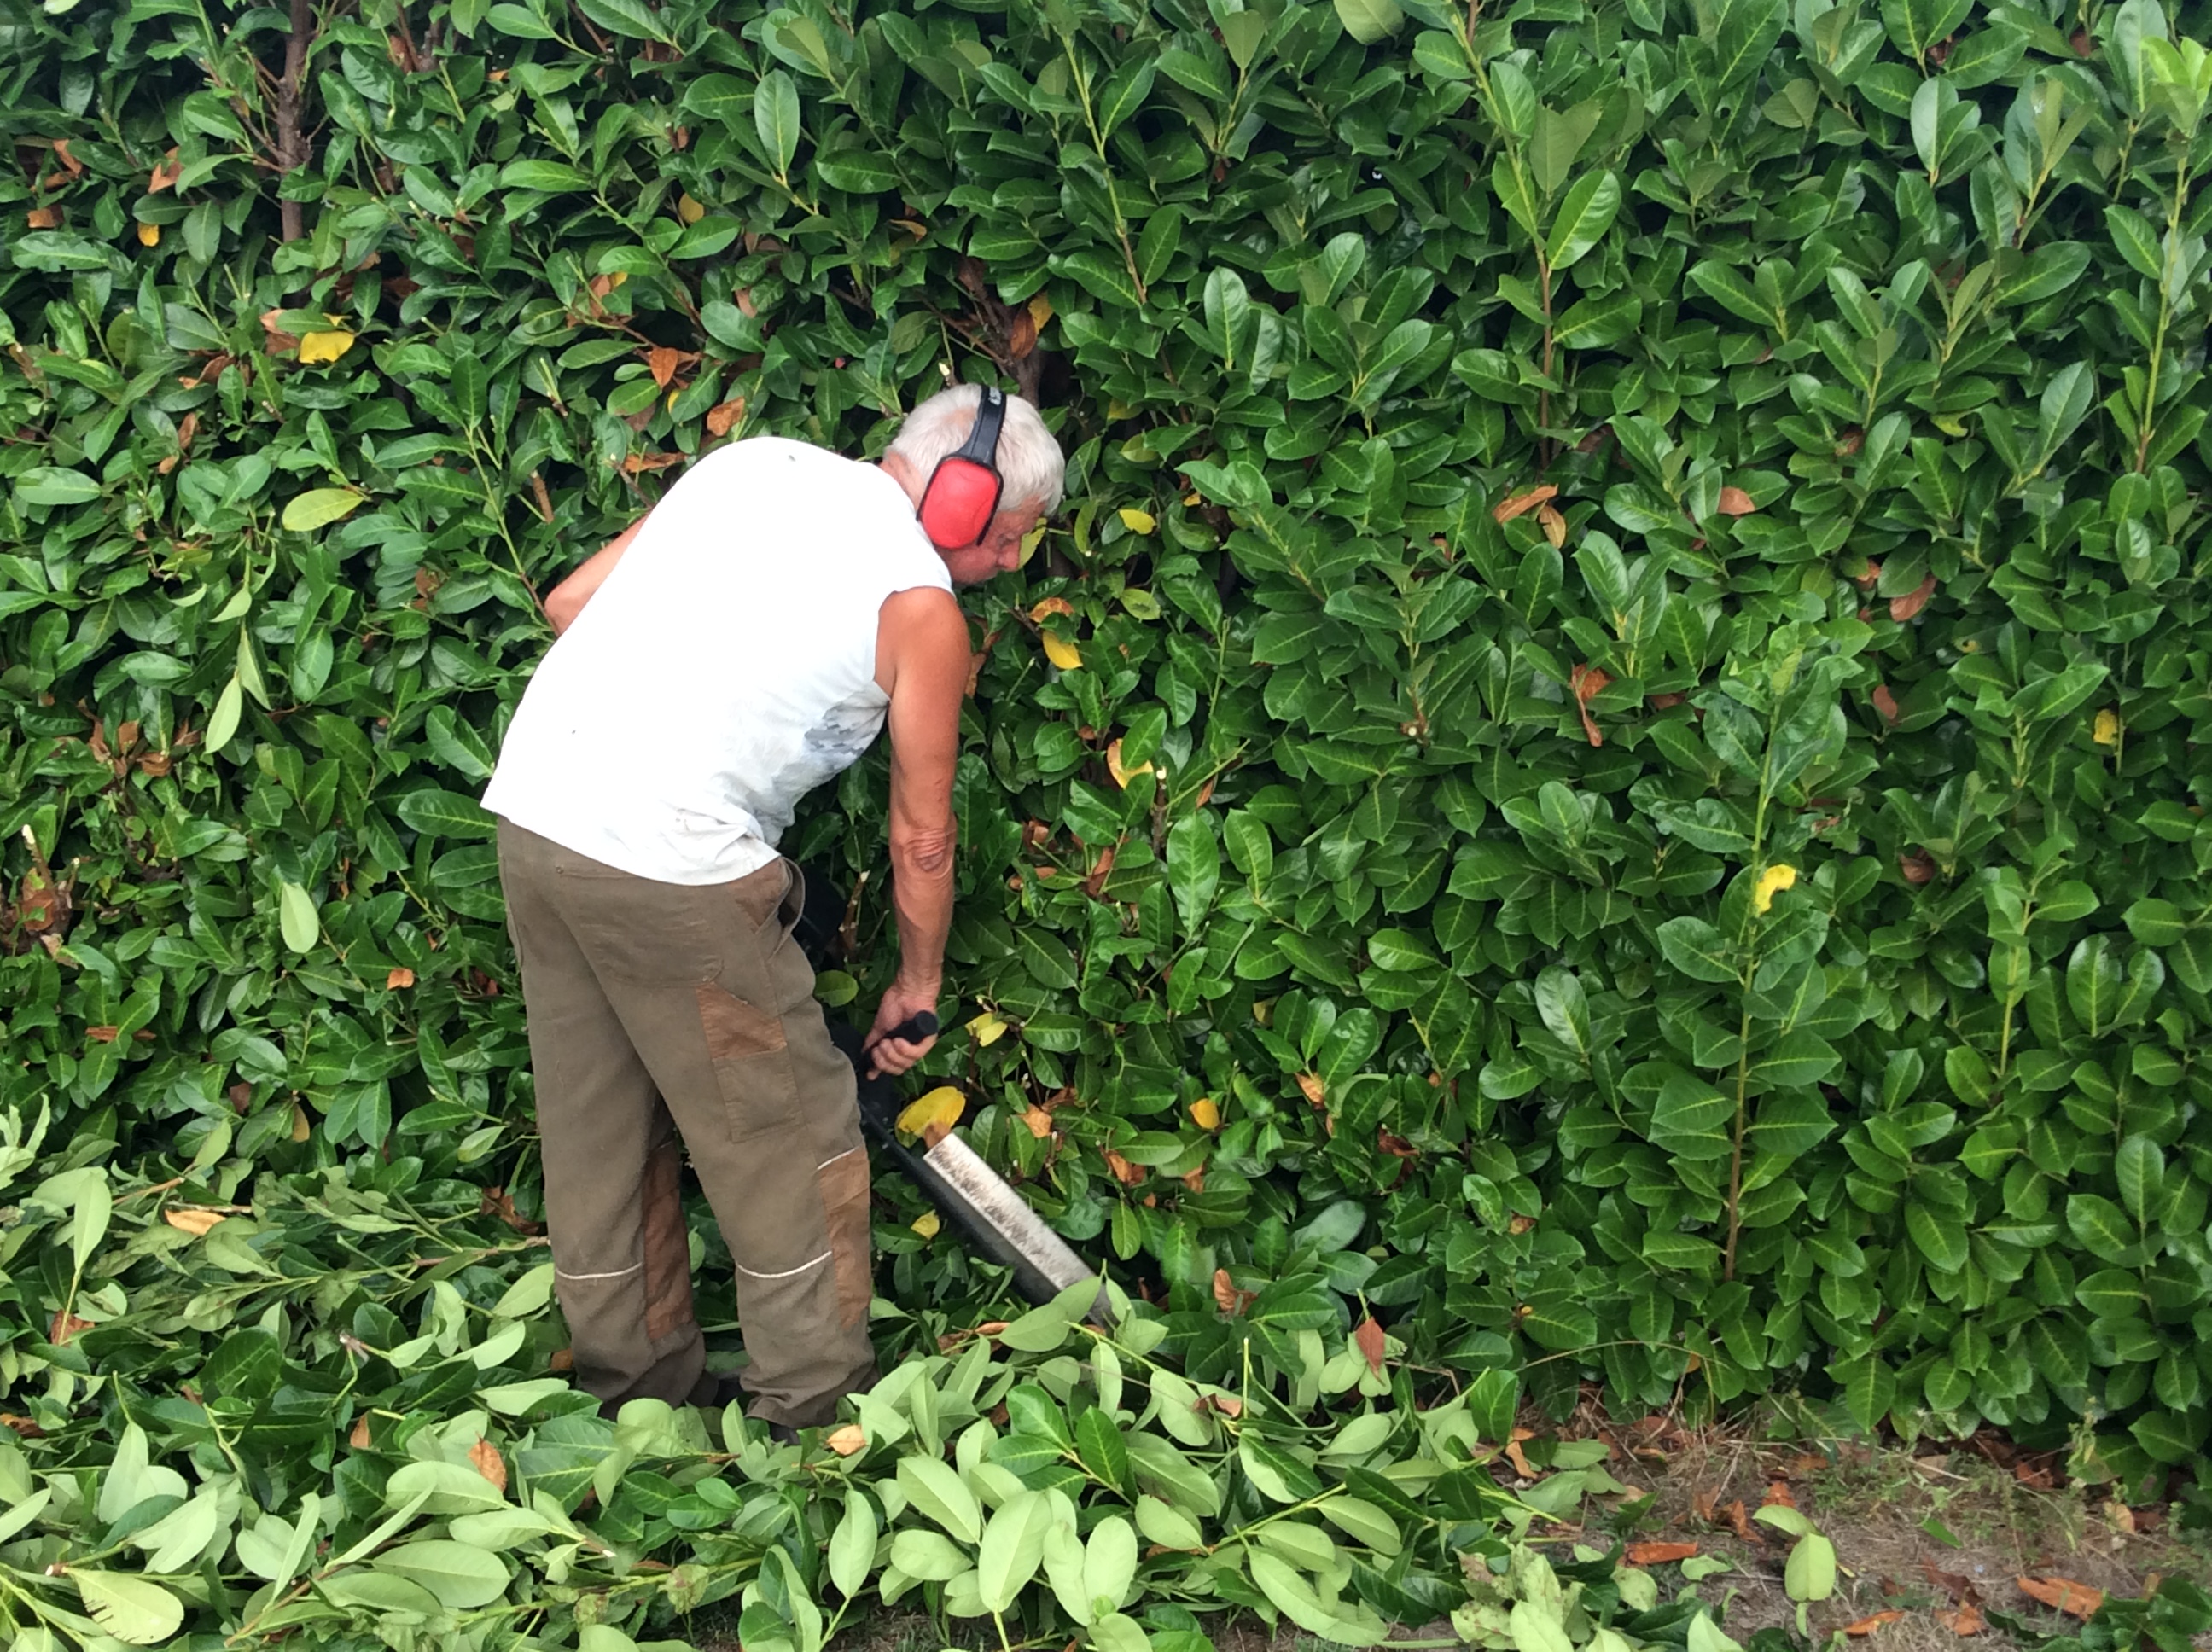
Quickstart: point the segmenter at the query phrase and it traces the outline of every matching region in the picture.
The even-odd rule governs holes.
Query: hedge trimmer
[[[1041,1305],[1095,1273],[1091,1267],[1042,1221],[1019,1194],[947,1125],[934,1125],[922,1134],[920,1150],[904,1141],[896,1126],[902,1102],[890,1075],[868,1076],[860,1029],[829,1017],[831,1039],[853,1063],[858,1084],[858,1105],[864,1127],[886,1157],[985,1257],[1012,1269],[1016,1287],[1027,1300]],[[893,1029],[889,1037],[915,1042],[937,1035],[939,1022],[933,1012],[924,1011]],[[803,915],[799,927],[800,944],[820,963],[815,941],[829,931],[809,915]],[[1107,1294],[1103,1288],[1089,1317],[1103,1327],[1112,1322]],[[808,877],[808,890],[825,889],[820,879]]]

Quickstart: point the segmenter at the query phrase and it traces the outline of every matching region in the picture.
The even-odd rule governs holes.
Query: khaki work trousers
[[[750,1363],[741,1376],[752,1417],[805,1427],[831,1421],[837,1397],[871,1383],[876,1369],[866,1325],[871,1293],[868,1160],[860,1132],[854,1071],[830,1040],[808,963],[792,934],[804,896],[798,868],[781,859],[732,883],[691,888],[639,878],[500,821],[498,860],[528,1017],[557,1297],[569,1327],[578,1383],[608,1403],[650,1395],[679,1406],[712,1394],[695,1311],[680,1187],[681,1152],[687,1151],[736,1265],[736,1308]]]

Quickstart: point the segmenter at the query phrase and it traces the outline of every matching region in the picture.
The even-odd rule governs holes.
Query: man
[[[711,1404],[733,1392],[705,1373],[679,1192],[681,1139],[735,1260],[748,1411],[780,1436],[831,1419],[837,1397],[872,1382],[869,1178],[851,1065],[832,1045],[793,929],[804,900],[798,872],[775,848],[802,795],[856,761],[888,718],[891,743],[890,848],[902,957],[865,1044],[873,1072],[903,1072],[933,1043],[886,1036],[938,1001],[953,896],[953,782],[969,633],[951,592],[1016,567],[1023,539],[1060,501],[1065,465],[1058,446],[1029,404],[968,385],[916,408],[878,466],[776,437],[740,440],[698,460],[647,516],[590,558],[545,600],[557,637],[516,711],[487,794],[527,1011],[557,1295],[571,1329],[576,1378],[609,1412],[632,1397]]]

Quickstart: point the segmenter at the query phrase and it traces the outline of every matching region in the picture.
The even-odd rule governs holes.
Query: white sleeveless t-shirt
[[[856,762],[882,727],[889,701],[874,680],[879,611],[887,597],[913,587],[952,588],[945,563],[921,529],[906,491],[884,471],[800,442],[765,436],[732,443],[696,463],[668,491],[612,571],[542,661],[512,720],[483,800],[486,809],[568,849],[639,877],[688,886],[732,881],[769,864],[802,795]]]

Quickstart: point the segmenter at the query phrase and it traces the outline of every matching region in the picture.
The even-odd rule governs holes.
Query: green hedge
[[[2196,1055],[2212,1014],[2202,548],[2211,75],[2202,6],[1775,0],[1266,4],[977,0],[872,13],[623,0],[307,8],[295,73],[283,13],[142,1],[10,13],[0,120],[16,143],[0,282],[0,772],[8,854],[3,1390],[10,1410],[100,1461],[123,1413],[189,1383],[261,1276],[350,1278],[346,1240],[295,1245],[274,1211],[327,1188],[487,1218],[470,1301],[495,1300],[537,1198],[525,1047],[479,788],[546,629],[534,599],[715,439],[770,429],[867,452],[941,376],[997,376],[1041,395],[1072,457],[1067,514],[1029,564],[972,603],[980,657],[960,780],[959,1022],[930,1067],[971,1090],[970,1134],[1065,1231],[1156,1299],[1184,1370],[1302,1397],[1370,1307],[1430,1386],[1510,1366],[1555,1408],[1594,1379],[1620,1410],[1799,1390],[1911,1431],[1996,1424],[2135,1483],[2195,1458],[2212,1423],[2212,1129]],[[885,1294],[912,1313],[961,1312],[989,1286],[907,1203],[878,1228]],[[786,847],[850,882],[881,865],[881,761],[822,797]],[[247,1207],[216,1233],[91,1222],[94,1202],[177,1177],[161,1199]],[[880,875],[861,885],[856,956],[824,993],[868,998],[890,967]],[[325,1359],[353,1301],[335,1284],[267,1328]]]

